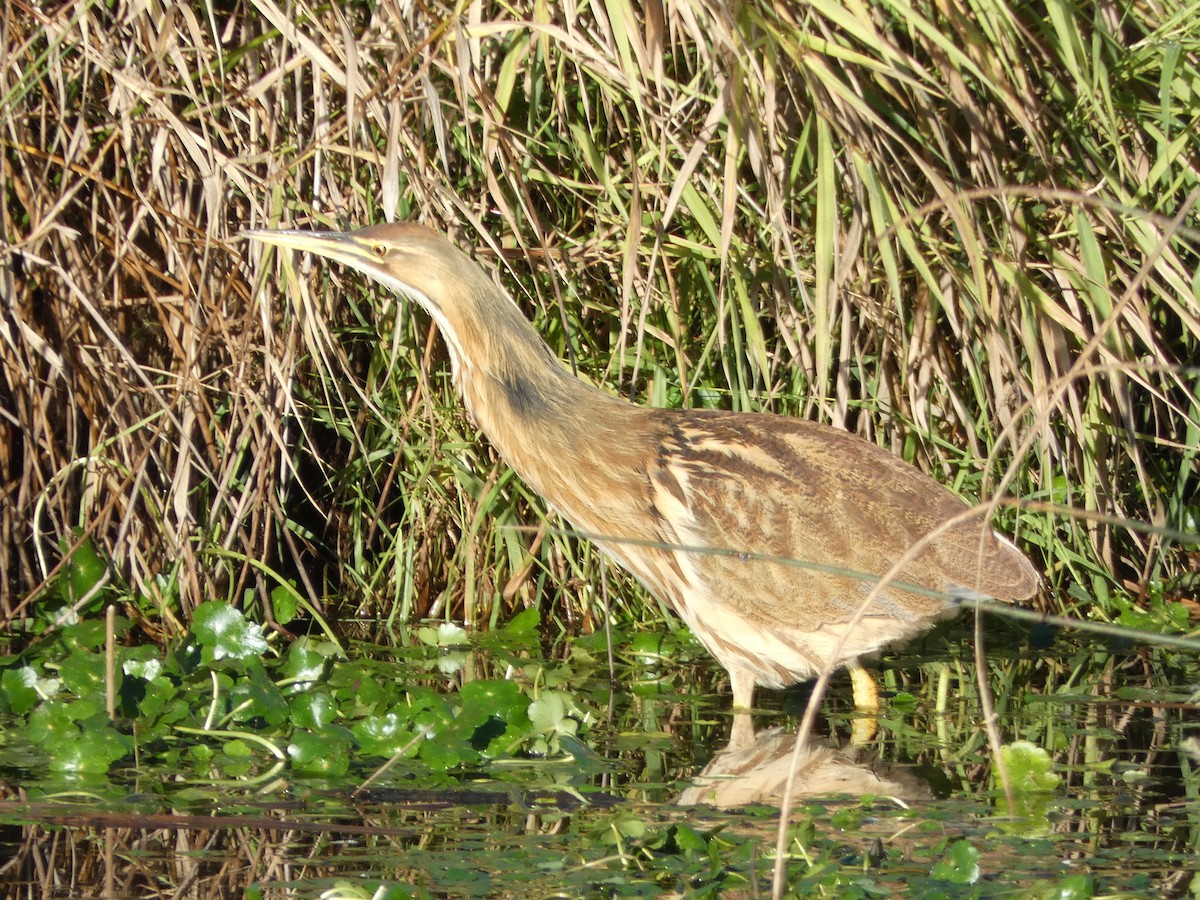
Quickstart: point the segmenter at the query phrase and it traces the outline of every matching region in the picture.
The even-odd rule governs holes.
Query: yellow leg
[[[754,744],[755,734],[750,711],[752,706],[755,683],[754,675],[746,670],[732,668],[729,672],[733,697],[733,710],[734,716],[728,749],[740,749]]]
[[[750,710],[753,705],[753,697],[756,685],[753,673],[743,669],[731,669],[729,673],[733,698],[733,707],[737,709]]]
[[[880,708],[878,688],[871,674],[857,664],[852,664],[849,668],[856,713],[851,725],[851,743],[856,746],[865,745],[874,737],[878,729],[877,715]]]

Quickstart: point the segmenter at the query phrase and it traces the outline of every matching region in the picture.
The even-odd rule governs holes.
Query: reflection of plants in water
[[[1052,829],[1048,816],[1061,778],[1053,772],[1053,765],[1050,755],[1042,748],[1028,741],[1017,741],[1001,746],[1001,755],[1009,780],[1014,807],[1009,809],[1007,797],[998,784],[993,785],[1000,815],[1013,820],[1003,826],[1027,837],[1041,836],[1050,833]]]

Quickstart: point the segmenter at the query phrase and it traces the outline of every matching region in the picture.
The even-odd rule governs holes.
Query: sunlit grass
[[[1026,9],[980,5],[953,12],[880,3],[872,7],[666,4],[647,19],[618,4],[582,11],[473,5],[457,20],[449,7],[405,14],[354,5],[323,10],[267,4],[225,15],[179,13],[160,29],[140,14],[81,4],[48,19],[20,18],[4,46],[5,171],[9,271],[20,271],[3,358],[9,394],[6,526],[0,549],[6,610],[47,576],[38,549],[80,526],[109,552],[120,575],[149,595],[163,576],[179,586],[180,615],[212,594],[265,598],[273,587],[252,569],[203,552],[209,544],[272,560],[314,598],[400,618],[427,613],[492,623],[528,603],[567,608],[589,594],[556,590],[558,576],[595,584],[596,557],[559,536],[533,543],[548,525],[540,502],[509,476],[464,418],[429,322],[366,291],[343,272],[289,259],[275,264],[221,239],[247,224],[353,225],[388,218],[422,219],[476,249],[580,374],[642,403],[756,409],[819,418],[872,437],[976,500],[1004,492],[1061,508],[1001,517],[1044,566],[1054,592],[1078,583],[1095,596],[1180,576],[1197,516],[1197,305],[1196,31],[1183,6],[1131,8],[1119,23],[1058,3],[1037,19]],[[97,461],[62,477],[80,457]]]
[[[200,603],[225,600],[289,634],[310,625],[276,613],[299,597],[330,614],[373,618],[383,634],[427,616],[495,630],[525,608],[538,607],[548,639],[613,626],[660,632],[675,620],[514,478],[467,418],[451,382],[445,351],[429,320],[336,267],[249,248],[232,237],[246,225],[347,227],[388,219],[421,220],[474,250],[580,376],[642,404],[760,410],[827,421],[881,443],[972,501],[1002,500],[995,517],[1047,574],[1041,605],[1067,616],[1171,633],[1189,629],[1200,514],[1200,220],[1197,216],[1200,27],[1184,3],[1131,6],[1118,17],[1058,2],[1047,7],[674,3],[634,6],[259,4],[151,12],[82,2],[38,15],[10,9],[0,70],[3,327],[0,343],[0,606],[9,635],[45,636],[114,602],[131,617],[130,642],[174,647]],[[67,557],[86,545],[100,573],[78,592]],[[1192,664],[1162,651],[1160,676],[1176,681]],[[1017,694],[1038,676],[1022,668],[1001,687]]]

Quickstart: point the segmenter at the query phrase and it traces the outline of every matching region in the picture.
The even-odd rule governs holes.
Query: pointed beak
[[[375,261],[366,248],[351,233],[297,230],[244,230],[239,233],[240,237],[287,249],[310,252],[318,256],[369,271],[376,267]]]

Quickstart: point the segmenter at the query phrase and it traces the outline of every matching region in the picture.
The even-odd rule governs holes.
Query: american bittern
[[[924,631],[952,606],[947,597],[986,596],[1004,600],[1025,599],[1039,583],[1033,566],[1015,546],[976,519],[964,517],[965,503],[914,467],[868,441],[828,426],[778,415],[637,407],[584,383],[564,367],[510,298],[478,265],[439,234],[412,224],[384,224],[352,232],[248,231],[244,236],[285,248],[307,251],[352,267],[426,309],[448,344],[455,380],[470,413],[507,463],[556,510],[673,608],[729,673],[735,710],[750,708],[756,683],[777,688],[814,677],[830,661],[856,669],[857,658]],[[914,546],[934,534],[892,581],[884,583],[857,624],[847,627],[880,578]],[[861,689],[871,681],[855,677],[856,703],[867,705]]]

